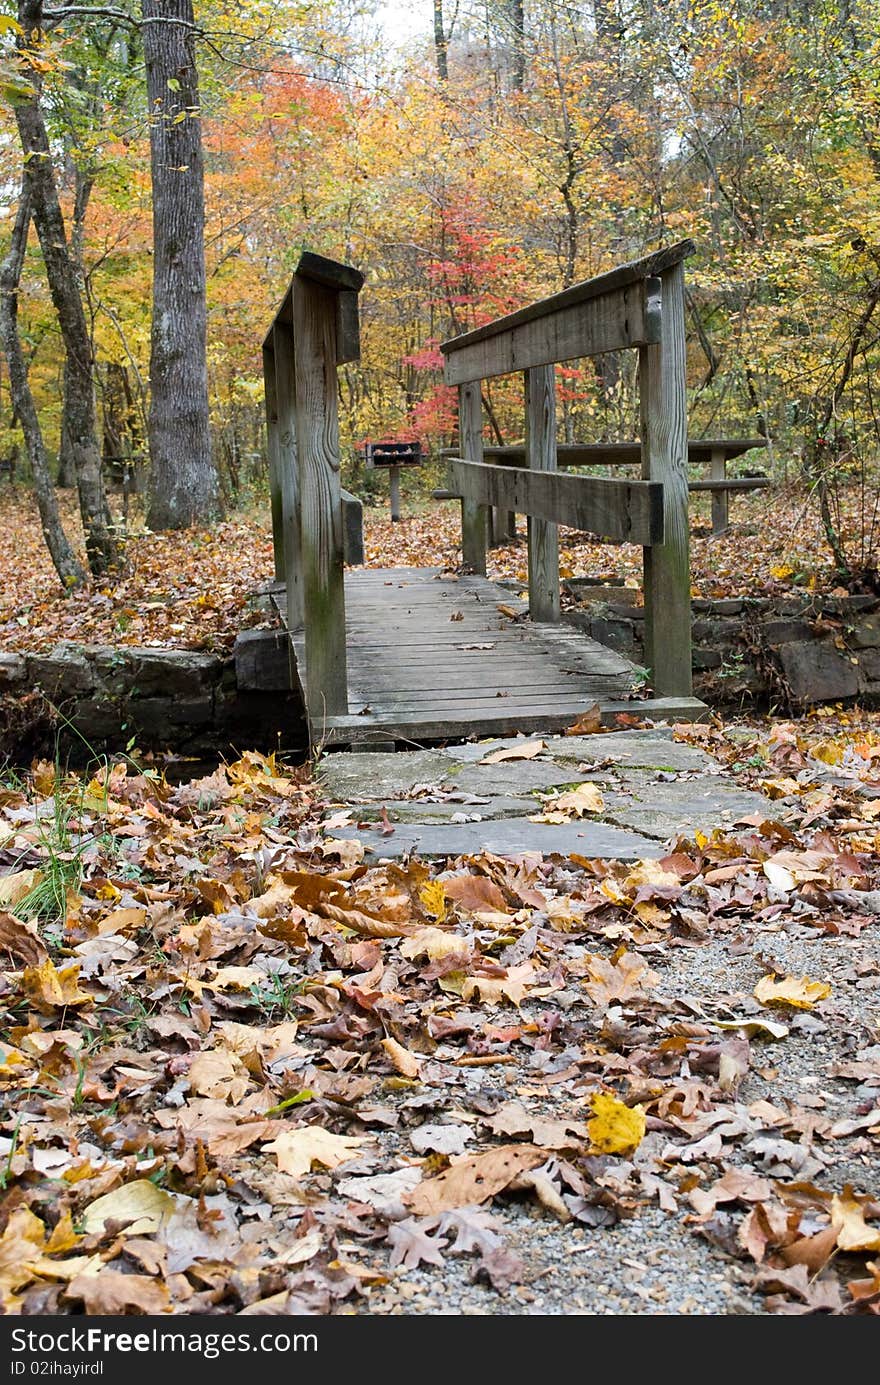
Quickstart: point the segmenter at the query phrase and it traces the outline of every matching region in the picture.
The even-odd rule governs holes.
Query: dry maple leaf
[[[355,1151],[366,1142],[361,1138],[337,1135],[327,1131],[321,1127],[312,1125],[281,1133],[274,1141],[264,1145],[264,1150],[275,1154],[279,1169],[297,1179],[307,1174],[315,1163],[331,1170],[351,1159]]]
[[[188,1075],[191,1091],[201,1096],[223,1099],[234,1106],[245,1096],[249,1083],[248,1073],[239,1058],[227,1048],[218,1047],[204,1050],[197,1055],[190,1066]]]
[[[595,1004],[605,1008],[617,1002],[646,998],[646,989],[655,986],[659,980],[658,974],[651,970],[646,961],[636,953],[624,952],[609,960],[597,955],[592,955],[587,958],[589,980],[584,982],[584,988]]]
[[[406,959],[413,960],[424,955],[432,962],[447,956],[470,952],[471,940],[458,934],[433,927],[424,927],[417,930],[400,945],[399,951]]]
[[[864,1211],[865,1202],[856,1198],[851,1187],[847,1185],[842,1194],[833,1196],[831,1206],[831,1223],[837,1234],[837,1246],[843,1252],[873,1252],[880,1251],[880,1225],[870,1226],[866,1223]]]
[[[518,1007],[527,994],[534,988],[536,975],[534,965],[529,961],[507,968],[506,976],[502,978],[490,978],[479,976],[467,976],[461,984],[461,995],[463,1000],[468,1001],[477,996],[483,1004],[501,1005],[506,1000]]]
[[[0,875],[0,908],[9,908],[14,909],[17,904],[37,886],[42,878],[42,872],[38,869],[28,869],[5,875]]]
[[[22,973],[21,988],[32,1004],[44,1014],[51,1014],[56,1010],[93,1004],[93,997],[78,988],[80,965],[74,962],[58,970],[52,961],[48,959],[35,966],[26,967]]]
[[[806,975],[800,978],[788,977],[777,979],[776,974],[770,973],[762,978],[754,988],[754,997],[763,1005],[786,1005],[796,1009],[809,1010],[819,1001],[831,995],[831,987],[829,983],[812,981]]]
[[[587,813],[601,813],[604,809],[604,798],[597,786],[590,782],[585,782],[568,791],[558,794],[539,795],[543,806],[541,814],[530,815],[528,820],[537,823],[563,824],[574,819],[579,819]]]

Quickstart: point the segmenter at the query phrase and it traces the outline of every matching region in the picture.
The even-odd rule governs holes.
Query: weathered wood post
[[[482,462],[483,452],[482,429],[482,408],[480,380],[460,385],[459,391],[459,450],[462,458],[477,463]],[[461,504],[462,550],[462,563],[479,575],[486,575],[486,552],[488,535],[487,509],[485,505],[463,498]]]
[[[712,530],[713,534],[723,534],[729,526],[729,493],[724,489],[712,492],[711,501],[711,508]],[[726,453],[724,447],[714,447],[710,455],[710,479],[724,481],[726,478]]]
[[[660,341],[639,348],[642,464],[642,478],[664,483],[664,543],[644,548],[645,652],[657,696],[692,696],[691,612],[689,550],[687,412],[683,257],[693,249],[687,242],[680,259],[662,269],[660,279],[646,279],[648,312],[660,310]]]
[[[389,469],[389,485],[390,517],[392,522],[399,522],[401,517],[400,504],[400,466],[392,465]]]
[[[525,438],[525,465],[532,470],[550,472],[557,471],[555,373],[553,365],[534,366],[524,372],[526,429]],[[530,516],[527,520],[529,613],[532,620],[558,622],[560,618],[560,594],[558,526],[551,521]]]
[[[281,483],[280,451],[274,347],[271,332],[263,345],[262,351],[267,440],[267,454],[273,543],[274,573],[276,582],[283,582],[285,577],[284,543],[283,536],[283,505]]]
[[[297,454],[293,335],[290,321],[279,314],[271,333],[275,371],[275,393],[278,422],[278,464],[281,494],[282,544],[287,605],[287,623],[291,630],[301,628],[304,622],[304,612],[301,576],[301,555],[298,458]]]
[[[358,355],[356,297],[364,277],[354,269],[306,252],[301,258],[291,285],[294,362],[296,434],[299,472],[300,546],[305,643],[306,698],[310,723],[319,732],[324,719],[348,711],[344,571],[345,549],[341,491],[338,420],[337,365]]]

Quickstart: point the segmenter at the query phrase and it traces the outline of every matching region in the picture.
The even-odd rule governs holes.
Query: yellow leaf
[[[176,1206],[174,1198],[147,1179],[136,1179],[96,1199],[86,1208],[81,1220],[82,1228],[87,1235],[102,1232],[109,1221],[126,1222],[125,1236],[151,1235],[158,1231],[173,1213]]]
[[[506,999],[518,1007],[535,982],[535,969],[532,963],[526,962],[507,969],[507,975],[503,978],[467,977],[462,984],[461,993],[462,999],[466,1002],[478,994],[481,1001],[490,1004],[502,1004]]]
[[[811,757],[830,765],[837,765],[842,761],[844,754],[844,748],[838,743],[831,740],[817,742],[809,752]]]
[[[35,1277],[35,1267],[43,1253],[46,1236],[44,1224],[27,1208],[17,1207],[12,1212],[0,1239],[0,1304],[7,1313],[20,1311],[12,1295]]]
[[[216,973],[210,980],[205,982],[206,987],[212,990],[221,991],[231,990],[245,992],[249,991],[252,986],[259,985],[266,982],[267,976],[266,972],[255,967],[241,966],[225,966],[217,969]]]
[[[770,575],[778,580],[785,580],[794,575],[795,569],[787,564],[781,564],[770,568]]]
[[[78,989],[79,963],[70,964],[60,969],[56,968],[50,959],[36,966],[26,967],[23,972],[21,984],[23,990],[33,1005],[46,1014],[51,1014],[54,1010],[91,1004],[94,997]]]
[[[420,1065],[415,1055],[394,1039],[388,1037],[383,1039],[381,1045],[389,1057],[392,1063],[399,1073],[407,1078],[416,1079],[420,1078]]]
[[[419,898],[427,913],[431,914],[439,923],[445,919],[447,912],[447,905],[443,882],[439,880],[433,880],[427,882],[419,892]]]
[[[355,1151],[365,1143],[363,1139],[333,1134],[318,1126],[306,1126],[289,1132],[284,1132],[273,1141],[264,1146],[265,1151],[274,1153],[280,1170],[296,1178],[303,1177],[316,1163],[331,1170],[352,1158]]]
[[[448,955],[470,951],[470,941],[455,933],[449,933],[436,927],[425,927],[418,930],[400,944],[400,952],[405,958],[412,960],[420,956],[426,956],[432,962]]]
[[[643,1107],[639,1105],[630,1107],[611,1094],[597,1092],[591,1100],[592,1117],[586,1124],[593,1151],[610,1154],[623,1154],[635,1150],[643,1139],[646,1128],[646,1119]]]
[[[831,987],[828,983],[812,981],[806,976],[800,978],[786,977],[779,980],[772,973],[763,977],[755,987],[753,994],[760,1003],[766,1005],[787,1005],[796,1009],[811,1009],[817,1002],[831,995]]]
[[[530,816],[529,820],[535,822],[564,823],[576,818],[580,818],[586,813],[598,813],[604,810],[604,798],[595,784],[588,782],[578,785],[575,789],[558,794],[540,795],[544,810],[541,814]]]
[[[848,1185],[841,1196],[836,1194],[832,1197],[831,1212],[831,1224],[837,1231],[837,1245],[840,1250],[848,1252],[867,1252],[880,1251],[880,1225],[870,1226],[866,1223],[862,1206],[853,1196],[851,1189]]]

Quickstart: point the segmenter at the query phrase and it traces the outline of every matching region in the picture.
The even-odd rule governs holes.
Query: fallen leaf
[[[646,1118],[644,1108],[639,1105],[630,1107],[611,1094],[599,1092],[593,1095],[590,1103],[593,1114],[587,1123],[588,1135],[594,1150],[606,1154],[624,1154],[635,1150],[643,1139],[646,1129]]]
[[[411,1144],[417,1153],[422,1154],[432,1152],[448,1155],[454,1155],[463,1153],[467,1142],[473,1139],[473,1132],[466,1126],[459,1124],[446,1124],[426,1123],[415,1128],[410,1135]]]
[[[432,962],[446,956],[469,951],[471,945],[468,939],[458,934],[431,927],[426,927],[417,930],[400,944],[400,953],[406,958],[411,960],[426,955]]]
[[[11,913],[3,911],[0,914],[0,957],[7,956],[27,967],[34,968],[46,960],[48,954],[35,925],[29,921],[21,920]]]
[[[564,729],[564,736],[579,736],[599,733],[603,730],[601,709],[598,703],[594,703],[590,708],[578,715],[574,723]]]
[[[447,912],[447,901],[443,882],[437,879],[426,882],[419,891],[419,899],[427,913],[433,916],[438,923],[445,919]]]
[[[529,815],[529,821],[540,823],[562,824],[582,817],[587,813],[601,813],[604,809],[604,799],[599,789],[592,782],[585,782],[573,789],[559,794],[539,795],[544,808],[540,814]]]
[[[442,1254],[443,1242],[436,1236],[431,1236],[425,1226],[412,1216],[392,1224],[386,1236],[391,1249],[390,1262],[392,1267],[402,1263],[405,1269],[416,1269],[423,1263],[442,1267],[444,1263]]]
[[[528,760],[534,758],[547,748],[543,739],[532,739],[498,749],[486,755],[477,763],[481,765],[493,765],[507,761]]]
[[[35,1278],[34,1264],[43,1256],[46,1239],[46,1227],[27,1207],[17,1207],[12,1212],[0,1238],[0,1304],[6,1312],[15,1311],[14,1293]]]
[[[264,1145],[264,1150],[275,1154],[279,1169],[295,1178],[301,1178],[316,1164],[331,1170],[351,1159],[355,1151],[364,1144],[364,1139],[334,1134],[318,1126],[305,1126],[289,1132],[283,1132],[273,1141]]]
[[[220,1047],[201,1051],[193,1061],[189,1070],[190,1089],[199,1095],[217,1098],[235,1104],[245,1095],[249,1084],[249,1076],[241,1061],[227,1048]]]
[[[136,1179],[96,1199],[86,1207],[80,1219],[83,1230],[90,1235],[104,1231],[109,1221],[125,1223],[125,1236],[143,1236],[153,1234],[171,1217],[176,1205],[173,1197],[147,1179]]]
[[[863,1205],[854,1197],[851,1187],[847,1186],[842,1195],[833,1195],[831,1205],[831,1223],[837,1234],[837,1245],[840,1250],[847,1252],[873,1252],[880,1251],[880,1225],[870,1227],[865,1220]]]
[[[514,1285],[523,1283],[526,1274],[524,1261],[517,1253],[504,1246],[497,1246],[483,1253],[480,1261],[473,1274],[473,1279],[477,1282],[485,1280],[498,1292],[502,1293]]]
[[[755,998],[764,1005],[787,1005],[796,1009],[809,1010],[819,1001],[831,995],[831,987],[828,983],[812,981],[806,976],[799,978],[787,977],[777,980],[775,975],[771,973],[763,977],[756,986],[753,993]]]
[[[487,1004],[501,1005],[506,999],[517,1007],[534,986],[536,975],[534,965],[530,962],[525,962],[519,965],[508,968],[505,976],[501,978],[488,978],[480,976],[467,976],[462,983],[461,990],[462,999],[467,1001],[478,995],[480,1001]]]
[[[523,1172],[544,1163],[548,1152],[538,1147],[513,1144],[499,1147],[455,1162],[443,1173],[421,1182],[405,1201],[415,1215],[434,1215],[445,1210],[483,1203],[505,1188]]]
[[[387,1037],[381,1041],[381,1045],[389,1057],[393,1065],[399,1073],[405,1077],[413,1079],[418,1079],[420,1075],[420,1064],[417,1057],[392,1037]]]
[[[636,954],[625,951],[610,960],[597,955],[589,955],[586,960],[590,979],[584,982],[584,988],[595,1004],[606,1007],[616,1002],[646,998],[646,989],[655,986],[659,980],[658,974],[651,970],[644,958]]]
[[[0,908],[9,908],[14,910],[15,906],[38,885],[42,877],[42,872],[35,868],[0,876]]]
[[[93,997],[79,989],[77,985],[81,967],[76,962],[57,970],[52,961],[48,959],[35,966],[26,967],[22,974],[22,989],[32,1004],[44,1014],[52,1014],[55,1010],[76,1007],[93,1003]]]
[[[98,1273],[81,1273],[71,1280],[65,1293],[65,1298],[82,1301],[87,1315],[108,1316],[121,1315],[133,1312],[149,1315],[171,1313],[172,1309],[169,1289],[165,1283],[148,1275],[130,1274],[104,1268]]]
[[[354,1176],[340,1179],[336,1187],[340,1196],[371,1207],[381,1216],[391,1220],[398,1220],[406,1215],[403,1199],[405,1195],[412,1192],[422,1179],[421,1169],[412,1165],[387,1174]]]
[[[757,1019],[752,1017],[742,1017],[742,1018],[723,1021],[719,1020],[712,1021],[716,1028],[738,1031],[748,1038],[763,1037],[769,1037],[777,1040],[786,1037],[790,1031],[788,1026],[778,1021]]]
[[[466,912],[472,913],[487,910],[506,912],[508,907],[504,896],[498,886],[486,876],[469,873],[442,880],[446,898],[455,902]]]

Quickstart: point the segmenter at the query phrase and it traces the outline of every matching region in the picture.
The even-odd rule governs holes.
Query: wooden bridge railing
[[[563,523],[617,541],[624,539],[643,545],[646,657],[657,696],[692,695],[684,292],[684,260],[695,250],[692,241],[683,242],[593,278],[442,344],[446,383],[459,386],[459,457],[448,460],[449,488],[462,497],[462,562],[485,575],[489,507],[528,515],[528,580],[530,615],[536,620],[559,621],[560,609],[557,524]],[[556,436],[554,364],[629,348],[639,351],[641,481],[559,474]],[[524,375],[526,430],[523,467],[489,465],[484,461],[481,381],[520,370]]]
[[[275,570],[276,580],[286,584],[288,629],[302,633],[305,668],[297,667],[312,723],[348,711],[344,574],[344,563],[363,561],[360,501],[341,489],[336,367],[359,357],[358,295],[364,276],[353,268],[308,252],[303,254],[263,344],[263,359]]]

